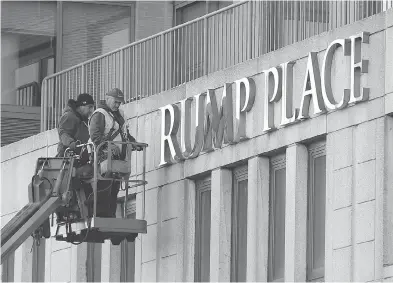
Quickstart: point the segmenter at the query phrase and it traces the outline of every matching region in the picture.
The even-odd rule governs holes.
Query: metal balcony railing
[[[288,45],[362,19],[392,8],[393,0],[363,1],[356,0],[336,1],[300,1],[287,0],[283,1],[248,1],[237,3],[220,10],[128,45],[47,77],[43,81],[42,92],[41,131],[56,128],[59,117],[69,98],[75,98],[80,92],[87,92],[94,96],[96,101],[102,100],[106,91],[117,86],[125,92],[127,102],[129,102],[156,94],[208,74],[260,56]]]
[[[40,106],[40,86],[38,82],[32,82],[21,86],[17,88],[16,92],[16,105],[25,106]]]

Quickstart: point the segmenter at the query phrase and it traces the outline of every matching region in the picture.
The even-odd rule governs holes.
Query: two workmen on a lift
[[[81,148],[75,147],[79,144],[86,144],[89,140],[94,143],[96,147],[104,141],[124,141],[135,142],[135,138],[130,135],[126,117],[123,111],[119,108],[122,103],[125,103],[123,93],[119,88],[115,88],[106,93],[105,98],[105,102],[94,111],[94,107],[95,103],[93,97],[87,93],[83,93],[78,96],[76,101],[72,99],[69,100],[58,125],[59,143],[57,157],[63,157],[67,148],[73,152],[81,156],[76,165],[77,174],[80,178],[73,180],[73,186],[78,187],[85,190],[87,202],[91,208],[93,199],[92,188],[90,184],[82,181],[83,177],[88,178],[92,178],[93,170],[92,165],[88,164],[89,156],[87,150],[81,152]],[[117,200],[117,196],[120,186],[120,182],[105,180],[100,180],[97,185],[98,189],[97,208],[97,217],[115,217],[116,213]],[[127,145],[115,144],[111,146],[111,153],[112,159],[125,160],[127,152]],[[98,154],[98,162],[106,159],[108,153],[105,145]],[[89,215],[93,214],[90,208]]]

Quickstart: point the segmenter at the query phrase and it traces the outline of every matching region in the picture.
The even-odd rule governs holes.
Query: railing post
[[[120,54],[120,81],[119,83],[122,91],[125,93],[124,84],[124,49],[121,49]]]
[[[165,60],[165,55],[164,48],[165,44],[164,39],[165,41],[164,34],[161,34],[161,38],[160,42],[161,46],[161,91],[164,91],[165,89],[165,68],[164,64]]]
[[[46,106],[46,94],[45,89],[46,81],[48,80],[44,79],[42,83],[41,92],[41,120],[40,131],[43,132],[45,131],[45,124],[44,126],[46,115],[46,110],[45,112]]]
[[[248,5],[247,18],[248,36],[248,40],[247,45],[248,47],[247,54],[248,52],[247,59],[252,59],[252,3],[254,2],[250,1],[246,4]]]
[[[208,19],[206,16],[204,19],[204,73],[202,74],[207,75],[208,73],[208,57],[207,59],[208,53]]]
[[[82,74],[81,77],[81,92],[84,92],[82,93],[86,92],[85,85],[85,73],[84,69],[85,70],[84,66],[86,65],[82,64],[81,69]]]

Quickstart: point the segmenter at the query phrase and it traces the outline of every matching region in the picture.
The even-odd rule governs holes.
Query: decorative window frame
[[[314,213],[313,209],[315,190],[314,185],[315,175],[314,171],[315,169],[315,159],[319,157],[326,156],[326,141],[321,141],[310,145],[308,148],[309,153],[308,162],[309,171],[308,169],[307,204],[307,277],[307,281],[314,281],[319,282],[324,281],[325,268],[314,269],[313,264],[313,227]],[[326,202],[326,193],[325,195],[325,204]],[[326,216],[326,207],[325,209],[325,218]],[[326,225],[325,230],[326,232]]]
[[[248,164],[246,164],[233,169],[233,175],[232,198],[232,213],[231,236],[231,272],[230,276],[231,282],[235,282],[239,281],[238,274],[238,269],[239,261],[238,263],[239,243],[238,235],[239,231],[239,202],[239,183],[242,181],[248,180]],[[242,219],[242,223],[245,223],[247,230],[247,219]],[[246,216],[247,214],[247,205],[246,207]]]
[[[195,248],[194,271],[194,282],[201,282],[201,263],[203,259],[201,257],[202,240],[201,233],[203,224],[202,221],[202,193],[209,191],[211,192],[211,177],[209,176],[202,179],[195,181]],[[209,211],[211,214],[211,206]],[[210,256],[208,259],[203,260],[210,260]],[[209,256],[210,254],[210,247],[209,249]]]
[[[272,279],[273,271],[273,251],[275,235],[274,234],[274,229],[275,221],[274,223],[275,215],[275,210],[273,209],[273,205],[275,202],[276,197],[275,190],[276,190],[275,183],[275,175],[278,170],[286,169],[286,154],[281,154],[276,156],[275,156],[270,159],[270,174],[269,179],[270,177],[269,194],[269,230],[268,265],[268,281],[276,282],[280,282],[284,281],[284,277],[274,280]],[[285,209],[285,204],[283,208]],[[285,232],[284,235],[285,238]],[[285,210],[284,212],[285,215]],[[285,247],[284,248],[285,251]]]

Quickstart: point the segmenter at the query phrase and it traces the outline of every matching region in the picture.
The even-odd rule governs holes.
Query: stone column
[[[254,157],[248,161],[248,200],[247,223],[247,281],[256,282],[267,282],[268,266],[268,244],[269,228],[269,158],[265,157]]]
[[[196,195],[195,186],[195,182],[190,180],[186,180],[185,183],[184,202],[185,202],[184,229],[184,233],[183,262],[184,260],[183,269],[183,277],[180,281],[190,282],[194,281],[194,274],[195,238],[195,203]]]
[[[293,282],[296,281],[306,281],[306,274],[307,220],[307,176],[308,154],[307,149],[304,145],[298,144],[293,144],[288,147],[286,153],[286,196],[285,219],[285,281]]]
[[[230,281],[231,255],[231,206],[232,184],[232,172],[227,169],[223,169],[219,168],[212,171],[211,184],[211,218],[210,267],[210,281],[213,282]]]

